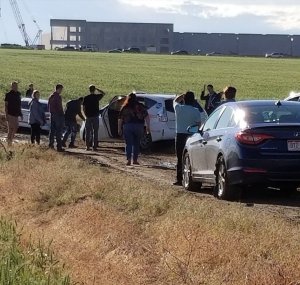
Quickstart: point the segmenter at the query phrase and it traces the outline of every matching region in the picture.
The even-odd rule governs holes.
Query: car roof
[[[174,94],[169,94],[153,93],[136,93],[137,97],[145,97],[150,99],[153,98],[169,99],[173,99],[177,96]]]
[[[21,101],[26,102],[31,102],[32,100],[32,98],[22,98]],[[43,99],[39,99],[39,102],[43,104],[48,104],[48,100]]]
[[[222,104],[221,106],[236,106],[236,108],[250,107],[257,106],[269,106],[274,105],[279,102],[284,106],[298,105],[300,109],[300,107],[299,103],[294,101],[275,100],[246,100],[244,101],[230,102]]]

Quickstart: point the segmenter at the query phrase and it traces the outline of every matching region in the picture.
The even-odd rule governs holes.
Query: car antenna
[[[275,102],[275,105],[278,107],[282,106],[282,104],[280,100],[279,100]]]

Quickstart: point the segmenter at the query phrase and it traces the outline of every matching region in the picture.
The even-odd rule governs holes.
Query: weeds
[[[16,225],[2,218],[0,220],[0,285],[22,285],[26,284],[51,285],[71,285],[70,278],[62,273],[63,267],[61,267],[55,258],[49,244],[47,247],[40,241],[36,247],[32,243],[25,249],[23,249],[20,243],[20,236],[17,232]]]

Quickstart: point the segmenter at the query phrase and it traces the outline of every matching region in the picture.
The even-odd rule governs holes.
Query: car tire
[[[183,169],[182,173],[183,179],[182,183],[185,190],[190,191],[198,191],[201,189],[202,185],[202,183],[198,182],[194,182],[192,178],[192,171],[191,167],[190,158],[188,152],[185,152],[183,156]]]
[[[292,184],[288,184],[283,186],[282,187],[281,185],[280,190],[282,194],[283,195],[287,197],[291,196],[299,192],[296,190],[298,189],[298,185]]]
[[[223,156],[220,156],[217,161],[216,164],[216,169],[215,174],[216,180],[216,184],[214,188],[214,196],[221,200],[227,200],[229,201],[236,200],[240,195],[241,190],[240,186],[236,185],[231,185],[229,184],[227,171],[225,163]]]
[[[149,150],[151,148],[152,142],[152,138],[151,134],[147,134],[145,131],[140,141],[140,147],[142,151]]]

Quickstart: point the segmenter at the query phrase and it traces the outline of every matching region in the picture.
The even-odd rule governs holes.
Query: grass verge
[[[250,208],[238,203],[230,203],[219,201],[209,197],[196,197],[170,187],[164,187],[154,182],[140,180],[134,171],[132,176],[109,168],[91,165],[87,162],[41,148],[24,146],[18,149],[10,161],[2,160],[0,167],[0,187],[2,194],[0,201],[3,211],[12,215],[20,222],[25,224],[28,232],[35,232],[38,237],[41,227],[45,236],[52,238],[55,251],[70,268],[75,280],[89,284],[155,284],[190,285],[203,284],[216,285],[223,284],[238,285],[242,284],[277,285],[300,284],[300,248],[300,229],[298,220],[291,222],[280,214],[276,215],[255,206]]]
[[[21,244],[20,235],[17,231],[15,224],[9,222],[3,218],[0,218],[0,284],[7,285],[7,284],[14,285],[20,284],[58,285],[70,285],[70,278],[62,273],[62,269],[55,258],[49,246],[46,247],[40,242],[37,247],[30,243],[25,249]]]

